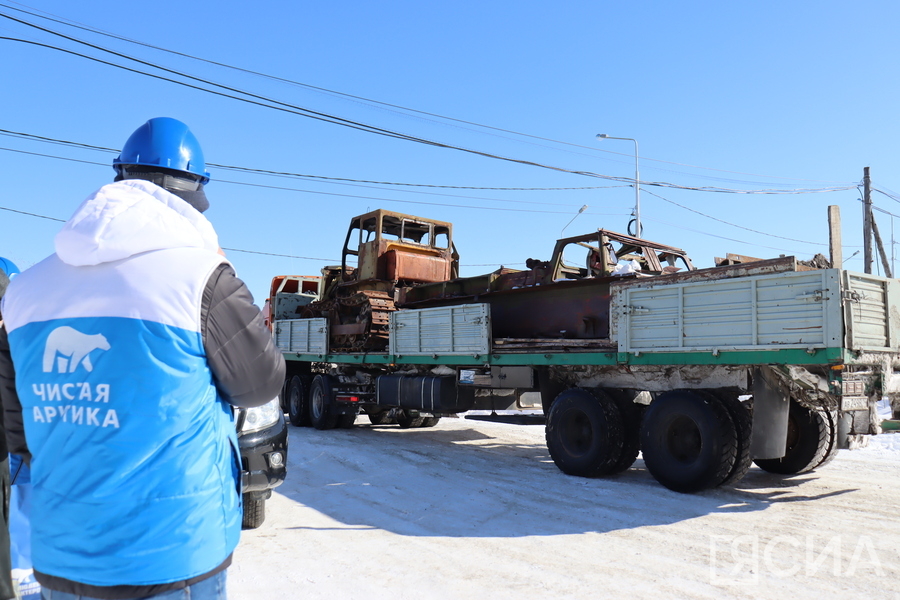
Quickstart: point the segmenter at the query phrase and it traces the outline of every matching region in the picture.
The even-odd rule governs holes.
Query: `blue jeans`
[[[227,600],[226,587],[226,570],[218,574],[186,588],[167,592],[149,597],[155,600]],[[75,595],[42,588],[42,600],[98,600],[92,597]]]

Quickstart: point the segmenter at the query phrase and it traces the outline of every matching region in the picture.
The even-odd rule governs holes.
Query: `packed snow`
[[[340,430],[290,429],[288,478],[267,503],[267,521],[257,530],[245,531],[228,575],[231,599],[383,599],[662,598],[707,599],[784,597],[794,599],[900,598],[894,587],[900,573],[900,522],[897,517],[900,488],[900,434],[888,433],[872,438],[867,448],[840,452],[835,460],[819,471],[788,477],[769,474],[754,466],[739,485],[687,496],[669,491],[654,481],[640,458],[629,471],[610,478],[588,479],[566,476],[556,468],[545,449],[543,425],[498,423],[466,418],[443,419],[435,428],[402,430],[396,426],[371,426],[363,416],[355,428]]]

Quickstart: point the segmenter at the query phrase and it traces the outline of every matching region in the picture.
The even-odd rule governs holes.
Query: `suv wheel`
[[[262,525],[265,519],[265,499],[255,499],[249,494],[243,494],[243,512],[242,529],[255,529]]]

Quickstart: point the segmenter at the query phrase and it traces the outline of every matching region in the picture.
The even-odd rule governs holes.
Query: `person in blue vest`
[[[11,452],[23,455],[32,477],[32,555],[35,575],[47,599],[226,598],[225,577],[241,532],[240,458],[231,407],[257,407],[276,397],[283,383],[285,365],[248,290],[222,254],[215,231],[203,213],[209,205],[204,189],[209,179],[199,142],[185,124],[172,118],[152,118],[133,133],[114,162],[115,180],[89,196],[55,237],[55,253],[15,277],[3,299],[4,328],[0,331],[0,388]]]
[[[10,555],[12,571],[12,584],[18,600],[40,600],[40,586],[34,578],[30,548],[30,497],[31,493],[30,470],[18,454],[9,454],[9,467],[10,479],[8,523]],[[18,267],[8,259],[0,257],[0,298],[1,300],[10,279],[20,272]],[[1,440],[5,445],[5,434]]]
[[[12,579],[12,569],[10,535],[10,465],[5,436],[3,430],[3,422],[2,415],[0,415],[0,466],[0,599],[11,599],[16,598],[15,583]],[[20,271],[10,260],[0,257],[0,300],[4,295],[11,278]],[[0,326],[2,326],[2,312],[0,312]]]

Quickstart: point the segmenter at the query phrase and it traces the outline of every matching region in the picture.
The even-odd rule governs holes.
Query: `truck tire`
[[[328,375],[320,374],[315,376],[310,387],[309,398],[309,413],[311,425],[317,429],[322,430],[334,429],[337,424],[339,415],[335,413],[333,405],[332,392],[332,384],[331,379]]]
[[[421,427],[426,428],[435,427],[440,420],[440,417],[430,416],[432,417],[424,417],[422,422]]]
[[[739,482],[746,475],[753,463],[750,452],[750,448],[752,429],[752,414],[749,402],[741,402],[736,393],[725,390],[720,390],[715,393],[711,393],[728,411],[735,425],[737,434],[737,450],[734,465],[726,478],[720,485],[733,485]]]
[[[418,411],[413,411],[403,410],[401,415],[398,416],[396,420],[400,427],[404,429],[422,427],[425,417],[419,416]]]
[[[594,393],[585,389],[573,388],[559,394],[552,405],[545,429],[546,444],[554,462],[560,470],[569,475],[593,477],[609,474],[619,461],[623,444],[623,421],[619,409],[614,400],[598,390]]]
[[[288,396],[287,400],[289,421],[293,425],[299,427],[307,427],[311,425],[309,406],[309,382],[308,378],[294,375],[291,379],[288,385]]]
[[[645,465],[656,480],[666,487],[677,492],[688,493],[714,487],[722,483],[732,471],[736,459],[738,434],[734,423],[725,407],[715,398],[684,390],[677,390],[663,393],[651,403],[644,416],[640,439]]]
[[[635,394],[632,390],[619,389],[607,390],[609,396],[615,401],[621,415],[623,424],[623,435],[622,450],[619,458],[608,474],[620,473],[631,467],[637,458],[640,450],[640,441],[639,437],[641,420],[643,415],[643,406],[634,402]]]
[[[823,415],[830,429],[828,447],[820,463],[813,468],[818,469],[823,467],[830,463],[837,455],[838,425],[838,411],[825,409],[820,411]]]
[[[777,474],[797,474],[810,471],[821,465],[826,459],[829,451],[832,447],[833,429],[827,416],[823,411],[807,408],[792,399],[789,406],[786,456],[775,459],[755,459],[755,464],[766,471]]]
[[[289,394],[290,390],[291,378],[290,377],[286,377],[278,396],[281,409],[283,413],[289,413]]]
[[[378,412],[374,413],[368,413],[368,417],[370,421],[373,425],[383,425],[392,424],[396,422],[396,420],[390,416],[390,411],[388,410]]]
[[[262,525],[265,519],[265,499],[253,499],[247,494],[243,494],[243,502],[242,530],[255,529]]]

